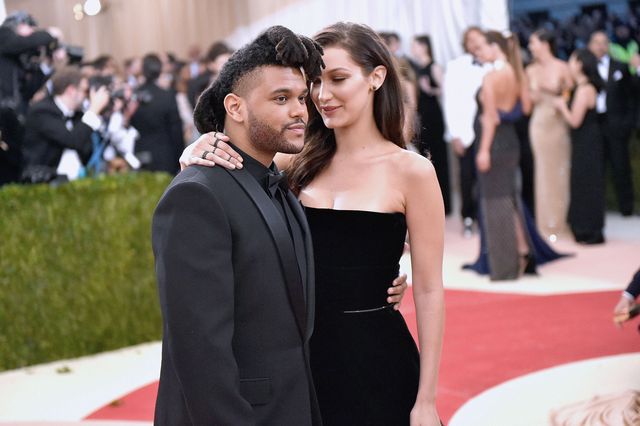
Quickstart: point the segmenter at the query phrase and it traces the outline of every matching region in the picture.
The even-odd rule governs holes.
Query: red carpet
[[[464,402],[483,391],[500,383],[527,373],[569,362],[595,357],[640,351],[640,336],[637,331],[637,321],[621,330],[615,328],[612,322],[612,308],[619,296],[619,292],[608,292],[550,296],[528,296],[447,290],[446,295],[447,317],[439,384],[438,407],[443,420],[447,421]],[[90,415],[86,419],[125,420],[152,420],[157,384],[153,383],[131,393]],[[412,295],[409,291],[403,302],[403,312],[415,339],[416,331]]]

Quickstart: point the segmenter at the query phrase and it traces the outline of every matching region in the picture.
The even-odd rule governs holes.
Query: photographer
[[[6,18],[0,27],[0,185],[18,180],[21,166],[21,145],[24,132],[24,117],[30,100],[34,94],[47,80],[48,67],[39,60],[42,49],[52,49],[57,43],[56,36],[60,34],[53,28],[48,31],[36,30],[36,22],[31,16],[24,12],[16,12]]]
[[[101,87],[90,91],[88,110],[83,114],[78,113],[89,91],[89,82],[76,67],[66,67],[56,72],[52,80],[53,98],[48,98],[34,104],[27,115],[23,152],[26,167],[22,179],[32,183],[51,181],[56,175],[56,171],[61,174],[67,174],[69,179],[75,179],[79,172],[79,163],[86,164],[92,153],[92,133],[100,128],[103,120],[98,116],[108,104],[110,97],[107,87]],[[75,154],[76,166],[71,155],[67,155],[65,161],[61,161],[65,149],[73,150],[66,153]]]
[[[126,83],[110,83],[111,103],[103,115],[104,121],[109,124],[100,130],[104,148],[100,159],[106,162],[98,171],[105,171],[109,173],[136,170],[141,167],[141,163],[134,154],[136,141],[140,136],[137,130],[129,124],[140,103],[144,103],[150,100],[145,94],[134,90]],[[98,154],[94,152],[92,159]]]

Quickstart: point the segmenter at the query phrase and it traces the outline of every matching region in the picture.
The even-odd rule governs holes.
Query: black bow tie
[[[279,188],[283,191],[283,195],[289,190],[287,174],[283,171],[279,171],[277,172],[271,172],[267,175],[266,180],[266,185],[272,197],[274,197],[278,188]]]

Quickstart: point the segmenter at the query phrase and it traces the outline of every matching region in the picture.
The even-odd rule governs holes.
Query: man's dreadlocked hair
[[[234,53],[223,67],[218,77],[202,94],[199,98],[194,111],[194,122],[198,130],[202,134],[213,131],[222,131],[226,113],[223,102],[226,95],[234,91],[242,77],[259,67],[273,65],[304,69],[307,79],[311,82],[321,75],[321,69],[325,67],[322,57],[323,51],[319,44],[311,39],[301,35],[297,35],[287,28],[280,26],[272,26],[253,41]]]

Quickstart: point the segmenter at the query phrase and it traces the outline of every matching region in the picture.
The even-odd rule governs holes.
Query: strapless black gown
[[[386,303],[388,288],[397,276],[407,228],[404,214],[398,213],[382,213],[362,211],[305,208],[313,238],[316,274],[316,312],[314,333],[310,343],[310,361],[324,426],[349,425],[408,425],[410,412],[415,402],[419,377],[419,354],[415,343],[401,314]]]

